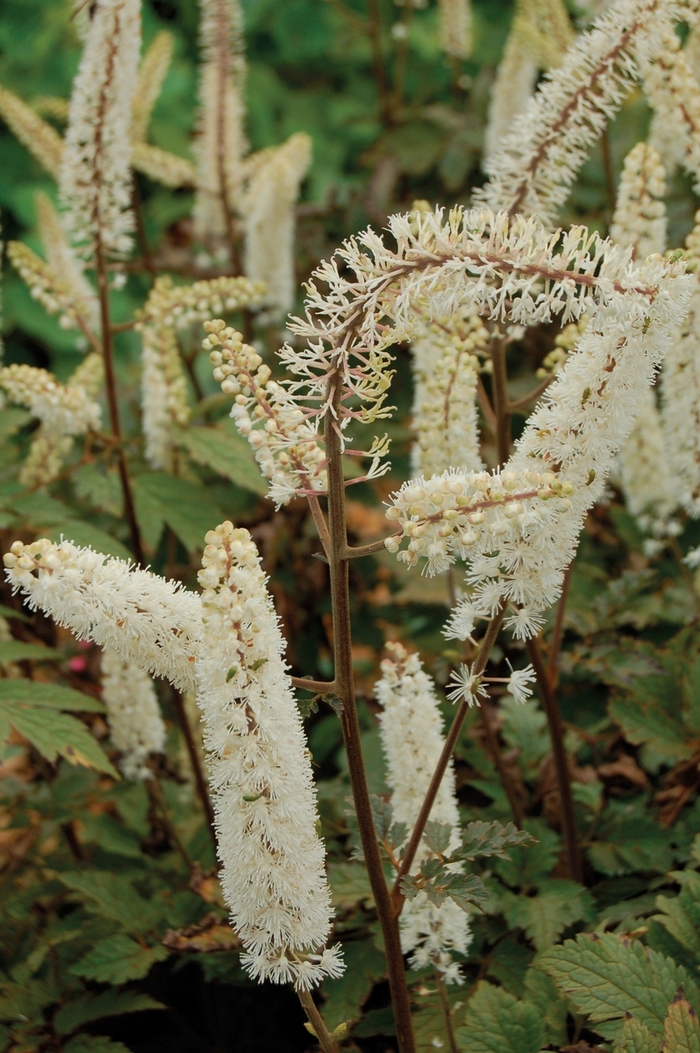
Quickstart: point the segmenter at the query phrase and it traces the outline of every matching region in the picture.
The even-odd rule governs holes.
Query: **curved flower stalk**
[[[417,475],[433,476],[450,467],[478,470],[483,467],[479,451],[479,437],[476,398],[480,362],[475,353],[488,344],[488,333],[478,315],[466,316],[460,312],[451,317],[427,319],[420,324],[412,346],[415,388],[413,410],[413,428],[417,436],[412,451],[412,470]]]
[[[472,47],[472,21],[471,0],[439,0],[440,36],[442,50],[448,55],[457,59],[467,59],[471,55]]]
[[[102,656],[101,669],[102,699],[105,705],[112,743],[122,754],[119,766],[125,778],[140,781],[151,778],[152,774],[146,763],[150,755],[165,752],[165,730],[153,680],[134,663],[124,659],[114,651],[105,650]]]
[[[676,530],[671,518],[677,504],[664,444],[660,418],[653,389],[648,389],[642,398],[638,415],[630,435],[619,454],[620,478],[626,504],[642,530],[660,537]],[[666,246],[666,212],[663,200],[665,189],[664,169],[659,154],[654,148],[642,142],[636,145],[625,160],[611,231],[612,239],[622,245],[631,247],[636,258],[644,258],[654,253],[662,253]]]
[[[43,167],[46,171],[55,176],[62,162],[63,150],[63,140],[57,131],[20,98],[5,88],[0,86],[0,115],[13,133]]]
[[[660,34],[672,30],[674,18],[682,17],[679,4],[672,0],[617,0],[595,22],[590,30],[579,35],[566,54],[560,67],[551,73],[530,102],[522,119],[488,160],[485,167],[490,180],[476,197],[491,209],[538,215],[544,222],[552,222],[589,151],[639,76],[638,60],[653,57],[655,42]]]
[[[700,88],[681,48],[680,40],[673,30],[669,30],[657,39],[653,53],[642,54],[640,64],[644,74],[644,90],[654,111],[653,131],[655,139],[664,150],[670,149],[669,164],[681,163],[694,179],[696,193],[700,187]]]
[[[339,976],[343,968],[338,947],[326,948],[332,920],[330,894],[325,873],[324,847],[316,832],[317,812],[310,760],[302,724],[283,657],[285,646],[255,546],[247,532],[227,522],[207,534],[200,577],[204,632],[196,667],[198,700],[203,716],[205,748],[208,754],[220,860],[222,890],[245,949],[241,962],[254,979],[294,983],[298,989],[309,990],[327,976]]]
[[[425,672],[417,654],[409,654],[400,643],[387,644],[391,657],[381,662],[382,677],[375,686],[376,697],[382,708],[379,718],[381,740],[387,768],[387,782],[392,792],[391,803],[393,821],[413,828],[444,745],[443,723],[432,680]],[[433,964],[448,982],[463,982],[454,953],[465,955],[472,940],[467,914],[449,897],[439,907],[431,903],[423,890],[405,903],[400,917],[401,944],[413,968],[421,969]],[[460,846],[459,817],[456,796],[454,767],[451,762],[440,785],[430,816],[431,821],[449,825],[452,829],[449,845],[444,854],[447,859]],[[410,872],[418,871],[422,862],[434,855],[422,840]]]
[[[38,193],[35,199],[39,234],[46,253],[48,264],[61,287],[67,287],[71,292],[71,299],[69,309],[61,319],[62,326],[77,324],[77,316],[81,319],[92,333],[99,333],[99,304],[95,291],[84,274],[82,264],[66,240],[58,215],[49,198],[44,193]]]
[[[311,138],[304,133],[296,133],[285,143],[270,151],[265,151],[265,155],[255,167],[247,187],[242,207],[245,218],[245,272],[253,280],[264,282],[266,290],[265,303],[273,308],[275,315],[285,314],[293,307],[296,284],[294,269],[294,232],[295,224],[294,207],[299,195],[300,186],[311,162]]]
[[[231,312],[259,305],[264,287],[243,277],[231,278],[225,277],[200,281],[188,286],[175,286],[167,276],[156,279],[138,326],[142,333],[143,364],[142,379],[142,408],[146,458],[153,468],[172,471],[174,451],[173,428],[188,423],[190,412],[187,394],[187,383],[182,366],[176,332],[208,319],[214,313]]]
[[[100,0],[92,16],[79,69],[73,85],[59,184],[61,205],[65,210],[65,225],[71,241],[86,259],[96,254],[117,258],[129,253],[134,220],[131,208],[130,135],[132,101],[136,84],[141,35],[140,0]]]
[[[148,571],[135,568],[132,564],[65,541],[55,545],[46,538],[27,545],[17,540],[3,557],[8,579],[15,593],[21,590],[30,609],[41,609],[59,624],[70,628],[79,639],[88,639],[157,676],[167,679],[181,690],[193,689],[195,682],[195,659],[200,652],[202,637],[202,610],[200,597],[183,589],[178,582],[168,581]]]
[[[130,132],[132,145],[138,142],[145,142],[153,109],[159,96],[172,59],[174,40],[172,34],[166,31],[161,31],[156,35],[141,61],[138,71],[138,79],[132,105]]]
[[[519,0],[516,12],[492,89],[487,126],[485,132],[485,156],[491,157],[510,128],[515,117],[521,114],[533,92],[539,70],[545,70],[559,66],[566,51],[573,41],[574,33],[567,13],[560,0]]]
[[[59,474],[76,437],[87,432],[85,414],[92,412],[94,420],[90,427],[98,426],[101,413],[99,405],[93,401],[103,381],[104,372],[102,358],[95,353],[87,356],[68,381],[64,388],[56,383],[55,400],[47,395],[49,409],[48,416],[41,417],[38,411],[46,411],[47,405],[42,401],[36,401],[33,408],[41,423],[33,434],[30,447],[19,474],[19,480],[22,485],[32,488],[52,482]],[[69,433],[64,430],[70,424],[61,417],[77,410]],[[58,404],[62,408],[57,415],[56,408]],[[46,381],[46,385],[49,389],[51,381]]]
[[[254,348],[244,343],[241,334],[220,320],[204,323],[209,336],[203,342],[204,350],[209,351],[216,381],[220,383],[224,392],[236,396],[231,414],[239,431],[250,443],[262,473],[271,483],[269,495],[278,508],[298,493],[324,493],[327,485],[324,450],[319,443],[314,421],[309,422],[303,411],[285,389],[271,378],[271,370]]]
[[[198,140],[196,148],[197,166],[197,192],[194,210],[195,228],[199,237],[206,239],[218,239],[229,230],[233,212],[238,209],[243,175],[242,160],[246,149],[243,93],[246,70],[242,34],[242,16],[239,0],[201,0],[200,44],[202,52],[199,93],[200,111]]]

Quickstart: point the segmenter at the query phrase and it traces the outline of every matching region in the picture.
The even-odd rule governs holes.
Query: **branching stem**
[[[297,993],[299,1000],[317,1039],[325,1053],[338,1053],[338,1047],[336,1042],[328,1030],[310,992],[305,990],[298,989]]]

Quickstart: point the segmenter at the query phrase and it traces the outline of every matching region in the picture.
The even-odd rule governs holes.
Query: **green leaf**
[[[118,985],[134,979],[140,979],[148,973],[153,964],[166,958],[169,952],[163,946],[145,947],[123,934],[117,934],[99,942],[94,948],[70,969],[72,974],[91,980]]]
[[[638,1020],[633,1017],[630,1017],[624,1021],[618,1040],[613,1049],[613,1053],[659,1053],[659,1038]]]
[[[508,746],[519,749],[519,763],[526,774],[533,773],[542,760],[551,751],[551,744],[547,728],[547,719],[536,701],[527,699],[524,703],[516,702],[511,695],[506,695],[500,702],[499,707],[504,719],[502,734]]]
[[[106,555],[126,560],[133,560],[133,556],[127,548],[113,536],[85,521],[66,518],[57,523],[47,532],[50,539],[57,543],[64,539],[82,547],[89,547]]]
[[[426,823],[423,836],[423,840],[429,849],[437,855],[443,855],[449,846],[453,829],[451,825],[431,820]]]
[[[80,1034],[69,1040],[62,1048],[65,1053],[132,1053],[127,1046],[106,1036],[87,1034]]]
[[[469,1000],[465,1018],[465,1025],[457,1030],[457,1038],[462,1048],[470,1053],[538,1053],[544,1039],[544,1024],[539,1009],[531,1003],[519,1001],[510,993],[481,980]]]
[[[629,1013],[657,1035],[661,1036],[667,1008],[681,984],[685,984],[686,991],[694,1003],[698,997],[697,989],[684,970],[673,961],[635,941],[609,933],[601,934],[583,934],[541,954],[537,962],[570,998],[577,1011],[588,1015],[598,1031],[606,1038],[618,1037],[624,1016]]]
[[[118,517],[123,516],[123,496],[119,476],[116,467],[108,468],[96,461],[82,465],[72,473],[72,482],[77,496],[99,509]]]
[[[652,920],[659,922],[685,947],[694,954],[700,963],[700,873],[689,871],[683,873],[683,884],[680,894],[674,897],[657,896],[656,905],[662,913],[654,916]]]
[[[16,705],[31,706],[80,712],[104,712],[104,706],[101,701],[91,696],[64,686],[50,683],[17,679],[17,680],[0,680],[0,702]]]
[[[343,1022],[357,1020],[361,1015],[362,1006],[368,997],[375,983],[382,979],[386,973],[386,963],[384,957],[371,941],[357,942],[344,942],[343,951],[345,970],[341,978],[324,981],[323,989],[324,996],[323,1017],[328,1027],[332,1030]]]
[[[10,607],[0,604],[0,616],[10,619],[14,619],[29,623],[30,619],[27,615],[20,611],[17,611]]]
[[[78,893],[88,910],[115,921],[128,931],[139,933],[147,931],[155,925],[159,918],[159,912],[135,890],[130,880],[125,876],[104,871],[88,870],[82,872],[67,872],[58,874],[58,879],[73,892]]]
[[[144,492],[159,505],[159,510],[163,520],[173,531],[189,552],[203,549],[205,534],[222,522],[225,516],[211,498],[204,487],[164,473],[153,472],[140,474],[134,481],[135,492]]]
[[[16,407],[6,406],[0,414],[0,442],[4,442],[32,419],[29,411]]]
[[[61,660],[65,657],[51,648],[40,645],[13,640],[0,641],[0,665],[11,662],[26,660]]]
[[[664,1024],[664,1040],[661,1053],[700,1053],[700,1026],[696,1012],[679,991],[670,1006]]]
[[[644,812],[645,803],[641,798],[638,804],[633,803],[608,801],[596,833],[596,839],[587,851],[589,860],[594,868],[604,874],[614,876],[642,871],[665,873],[672,865],[673,855],[668,834]]]
[[[2,700],[0,704],[0,738],[6,737],[6,727],[11,725],[33,745],[47,760],[54,763],[60,754],[70,763],[94,768],[119,779],[118,773],[84,724],[76,718],[45,708],[21,706]],[[18,681],[2,681],[2,685]]]
[[[346,862],[342,863],[331,863],[328,872],[328,877],[334,906],[340,909],[346,909],[354,907],[361,903],[373,903],[373,897],[366,869],[363,864],[355,862]]]
[[[670,703],[679,692],[671,677],[650,677],[635,683],[635,693],[613,699],[609,706],[609,716],[621,726],[628,741],[635,745],[644,745],[649,760],[645,762],[645,767],[657,768],[662,764],[672,765],[690,756],[695,748],[687,740],[680,712],[680,705]]]
[[[522,928],[538,950],[542,951],[552,946],[558,936],[570,925],[578,921],[592,921],[595,917],[595,912],[590,894],[586,889],[572,881],[561,879],[550,879],[542,884],[537,894],[533,896],[509,894],[504,902],[505,915],[510,926]]]
[[[57,1011],[53,1019],[53,1026],[60,1035],[67,1035],[87,1023],[105,1017],[115,1016],[154,1009],[162,1009],[166,1007],[148,995],[133,991],[122,991],[109,989],[98,994],[87,993],[63,1006]]]
[[[161,502],[149,493],[141,484],[141,475],[133,478],[133,494],[137,521],[142,539],[147,547],[153,552],[157,547],[165,524]]]
[[[557,1047],[565,1044],[567,1039],[567,1023],[568,1007],[566,999],[557,989],[552,979],[534,964],[533,966],[525,971],[524,997],[538,1008],[540,1012],[545,1025],[545,1042]]]
[[[460,849],[455,853],[455,857],[467,860],[473,860],[482,856],[495,856],[501,859],[510,859],[510,853],[505,850],[534,843],[535,839],[531,834],[524,830],[519,830],[513,823],[509,823],[505,826],[498,822],[475,821],[468,823],[464,830]]]
[[[196,426],[176,430],[175,435],[177,444],[186,449],[194,461],[210,468],[229,479],[241,488],[256,494],[265,495],[268,488],[268,483],[261,473],[248,442],[239,433],[232,422],[228,423],[223,422],[212,427]]]

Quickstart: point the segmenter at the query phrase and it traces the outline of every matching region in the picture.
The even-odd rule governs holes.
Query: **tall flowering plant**
[[[289,318],[276,357],[265,352],[280,318],[294,306],[294,206],[311,157],[309,138],[302,132],[284,143],[251,153],[246,139],[243,15],[236,0],[202,0],[199,110],[193,162],[147,143],[150,109],[156,104],[172,44],[160,35],[142,58],[138,0],[97,0],[83,18],[84,49],[67,111],[64,137],[6,89],[0,92],[0,115],[58,181],[58,212],[45,196],[36,203],[45,258],[11,241],[7,256],[43,308],[78,334],[87,355],[65,384],[45,369],[11,363],[0,370],[0,392],[37,424],[17,475],[18,515],[28,495],[75,477],[99,505],[125,521],[129,549],[103,531],[86,535],[68,515],[54,538],[21,535],[4,554],[7,583],[31,611],[41,611],[100,655],[100,700],[119,772],[81,720],[60,713],[43,736],[30,707],[80,710],[74,698],[21,673],[36,651],[0,652],[9,689],[7,714],[0,691],[0,733],[29,741],[50,762],[64,760],[140,786],[149,802],[152,832],[179,854],[190,886],[211,902],[216,884],[230,918],[229,941],[250,978],[293,987],[324,1053],[337,1053],[353,1018],[327,1024],[319,988],[333,1005],[333,986],[353,953],[352,923],[338,917],[325,852],[325,797],[315,787],[313,739],[308,740],[296,694],[330,704],[340,726],[351,793],[351,825],[342,828],[362,865],[364,897],[373,903],[399,1053],[413,1053],[424,1042],[415,1003],[426,982],[435,983],[443,1016],[431,1041],[452,1048],[498,1048],[488,1045],[489,997],[478,985],[463,1028],[457,1027],[454,990],[468,979],[478,913],[498,910],[484,859],[507,876],[535,845],[525,792],[501,737],[503,712],[549,733],[563,850],[556,935],[591,918],[563,725],[557,702],[558,651],[570,569],[589,515],[617,478],[649,552],[675,549],[684,518],[698,514],[697,226],[682,250],[667,251],[664,160],[658,149],[664,121],[675,128],[677,161],[697,181],[699,89],[675,29],[682,23],[695,36],[699,11],[694,0],[615,0],[586,28],[576,27],[558,0],[519,3],[490,104],[484,183],[468,205],[434,206],[424,200],[345,240],[306,283],[304,311]],[[370,794],[364,700],[359,698],[351,584],[356,559],[437,580],[449,595],[447,666],[431,677],[419,653],[392,638],[372,692],[385,769],[385,793]],[[327,587],[325,626],[331,659],[317,676],[291,675],[279,583],[266,577],[265,531],[214,517],[219,509],[198,482],[197,464],[258,495],[266,494],[278,514],[308,512],[308,534]],[[592,145],[639,84],[654,111],[651,141],[636,144],[625,161],[607,236],[579,223],[556,225]],[[155,257],[145,241],[134,171],[170,187],[194,189],[192,232],[196,253],[186,266]],[[186,753],[181,783],[194,782],[217,863],[207,875],[174,821],[167,783],[176,769],[154,678],[171,684],[170,703]],[[462,823],[455,749],[478,714],[505,808],[499,816]],[[409,346],[414,434],[410,479],[388,479],[396,358]],[[354,486],[385,488],[381,537],[356,545],[348,492]],[[440,2],[441,44],[452,62],[470,54],[471,12],[467,2]],[[507,360],[545,330],[553,344],[541,358],[539,385],[514,397]],[[142,973],[105,971],[86,954],[74,968],[87,981],[143,977],[166,947],[181,947],[193,935],[185,925],[138,949],[151,955]],[[128,278],[137,240],[141,262],[153,281],[135,317],[114,321],[115,289]],[[141,380],[138,436],[114,348],[123,332],[137,338]],[[526,1053],[551,1042],[533,1003],[519,1003]],[[664,996],[660,1026],[642,1022],[652,1039],[693,1014]],[[181,583],[177,545],[199,554],[198,589]],[[65,886],[105,908],[106,895],[79,875],[63,875]],[[552,951],[535,984],[562,980],[568,960]],[[518,919],[528,912],[503,879],[502,909]],[[546,952],[549,929],[526,922],[521,927]],[[106,482],[98,500],[89,471],[103,458]],[[165,523],[167,557],[161,574],[151,570]],[[547,661],[541,635],[552,609],[558,607]],[[83,848],[68,822],[66,836],[77,860]],[[592,1021],[612,1015],[585,1001]],[[544,704],[543,719],[531,698],[535,683]],[[513,443],[512,416],[526,418]]]

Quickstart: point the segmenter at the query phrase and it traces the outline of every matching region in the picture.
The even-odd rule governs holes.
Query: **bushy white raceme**
[[[241,962],[254,979],[293,983],[302,990],[314,987],[326,976],[339,976],[343,968],[339,948],[326,948],[333,916],[324,865],[324,847],[316,831],[317,811],[310,759],[302,724],[283,656],[285,645],[255,545],[247,531],[226,522],[207,534],[199,580],[202,589],[203,635],[196,665],[198,703],[201,709],[218,838],[222,890],[244,948]]]
[[[654,50],[643,53],[641,64],[644,75],[644,89],[654,112],[653,132],[655,138],[663,148],[670,148],[669,167],[673,167],[675,162],[681,162],[694,180],[696,193],[700,187],[700,88],[681,48],[679,37],[671,28],[656,38]]]
[[[545,222],[553,221],[590,149],[639,77],[639,62],[654,59],[656,44],[662,33],[672,31],[674,19],[682,16],[680,3],[670,0],[617,0],[597,18],[591,29],[579,35],[567,52],[560,67],[549,73],[512,130],[488,158],[485,167],[490,180],[475,197],[494,210],[506,209],[512,213],[535,214]]]
[[[639,412],[631,433],[619,453],[620,479],[627,507],[642,529],[652,534],[663,535],[676,530],[676,524],[670,519],[678,504],[670,472],[654,390],[648,389],[641,400]],[[654,147],[640,141],[626,157],[619,185],[617,200],[610,231],[612,240],[623,246],[632,248],[636,259],[663,252],[666,246],[666,211],[663,199],[665,192],[664,169],[659,155]]]
[[[201,0],[200,43],[202,60],[200,69],[199,96],[200,113],[196,147],[197,169],[197,190],[194,209],[195,230],[200,238],[219,240],[226,234],[230,214],[238,207],[243,176],[242,159],[246,151],[244,127],[244,87],[246,68],[243,44],[242,12],[238,0]]]
[[[0,387],[11,401],[27,407],[33,416],[37,418],[57,436],[74,436],[99,427],[101,411],[99,406],[88,392],[91,384],[80,383],[80,375],[76,382],[62,385],[48,371],[26,365],[13,364],[0,370]],[[89,364],[81,379],[87,380],[90,373],[100,375],[100,356],[89,357]]]
[[[312,140],[306,133],[297,133],[281,145],[253,156],[254,167],[248,182],[243,203],[245,238],[245,271],[248,277],[265,285],[265,304],[272,308],[275,316],[287,313],[293,306],[296,287],[294,260],[295,208],[301,184],[311,161]]]
[[[49,315],[58,314],[61,327],[67,329],[79,328],[85,335],[80,339],[84,342],[86,336],[94,332],[95,313],[92,298],[86,295],[87,290],[82,287],[83,283],[76,284],[73,280],[74,276],[70,269],[63,272],[44,260],[23,243],[10,241],[7,246],[8,258],[27,286],[31,296],[40,303]]]
[[[27,545],[17,540],[4,556],[7,578],[15,592],[22,591],[31,610],[41,609],[59,624],[70,628],[79,639],[88,639],[157,676],[166,678],[181,690],[191,689],[195,682],[195,660],[200,651],[202,638],[202,611],[200,597],[183,589],[178,582],[168,581],[149,571],[136,568],[130,563],[66,541],[56,544],[44,538]]]
[[[479,471],[483,466],[479,450],[479,433],[476,401],[480,362],[475,352],[483,350],[488,344],[489,334],[478,315],[467,316],[461,311],[451,316],[420,319],[412,345],[414,384],[413,416],[412,425],[416,437],[412,450],[412,469],[414,473],[427,476],[440,473],[451,466]]]
[[[174,40],[173,34],[161,30],[154,38],[139,64],[137,84],[132,104],[131,123],[130,132],[132,143],[145,141],[153,108],[159,96],[172,59]]]
[[[130,252],[134,219],[131,203],[130,128],[133,96],[137,81],[137,71],[141,41],[140,0],[100,0],[91,19],[79,68],[73,85],[59,181],[59,194],[64,213],[65,228],[72,243],[85,258],[91,259],[97,249],[108,257],[119,258]]]
[[[433,682],[424,670],[417,653],[409,654],[400,643],[386,645],[391,655],[381,664],[382,676],[375,686],[376,697],[382,708],[379,718],[381,740],[386,763],[386,779],[391,792],[392,817],[394,822],[406,824],[409,832],[413,828],[444,745],[443,723]],[[462,982],[458,964],[453,959],[453,951],[464,956],[472,939],[467,914],[449,897],[439,907],[431,903],[423,890],[405,903],[399,920],[403,953],[411,954],[410,963],[415,969],[435,965],[448,982]],[[460,845],[459,815],[456,798],[454,767],[450,763],[439,788],[430,816],[430,820],[451,826],[452,834],[445,855],[447,859]],[[411,873],[419,871],[421,862],[433,855],[427,845],[421,841]]]
[[[58,132],[19,97],[0,85],[0,116],[17,138],[44,168],[48,172],[54,175],[60,166],[63,154],[63,140]]]
[[[145,439],[145,456],[152,468],[171,471],[174,463],[174,427],[185,425],[189,419],[188,386],[181,361],[177,333],[216,314],[235,311],[259,305],[265,287],[244,277],[224,277],[196,282],[188,286],[176,286],[168,276],[162,276],[156,279],[137,326],[142,334],[142,420]]]
[[[98,333],[100,324],[98,299],[94,289],[84,274],[82,262],[68,243],[61,225],[59,216],[49,198],[44,193],[38,193],[35,198],[39,233],[45,251],[48,264],[62,285],[70,290],[71,302],[92,333]],[[76,324],[70,312],[61,316],[61,325]]]
[[[153,776],[146,762],[151,755],[165,752],[165,729],[153,681],[139,666],[111,650],[105,650],[102,655],[101,670],[102,700],[105,706],[112,744],[121,752],[119,766],[126,779],[141,781]]]

